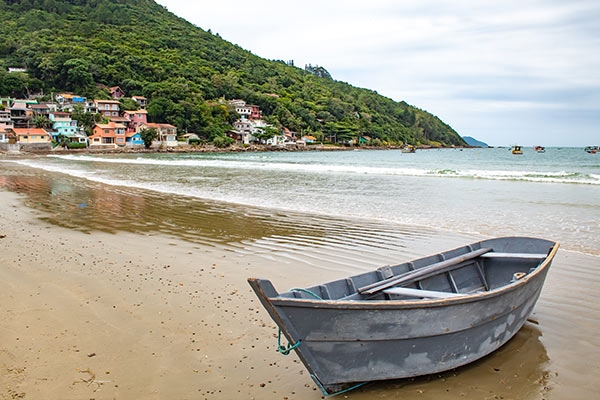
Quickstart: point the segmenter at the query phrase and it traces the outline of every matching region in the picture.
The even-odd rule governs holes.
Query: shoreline
[[[242,145],[236,144],[226,147],[217,147],[210,144],[198,145],[178,144],[178,146],[165,148],[158,148],[154,147],[149,149],[138,147],[133,148],[127,147],[90,149],[92,148],[74,149],[67,149],[56,147],[51,150],[22,150],[18,152],[9,152],[0,150],[0,156],[29,156],[55,154],[96,154],[161,153],[227,153],[250,152],[287,152],[334,151],[373,150],[383,151],[384,150],[401,150],[404,146],[391,145],[389,146],[354,146],[332,145],[289,145],[285,146],[261,145],[257,144],[247,145]],[[449,149],[465,149],[478,148],[471,146],[455,146],[441,147],[426,145],[414,146],[418,150]]]
[[[282,232],[258,229],[254,224],[243,225],[217,214],[210,222],[203,211],[202,220],[211,225],[207,232],[192,232],[197,235],[225,235],[236,243],[204,240],[193,241],[160,230],[139,228],[142,221],[129,220],[132,229],[101,230],[93,226],[84,230],[69,227],[72,222],[53,219],[46,208],[28,208],[27,202],[40,200],[0,188],[0,200],[3,205],[0,223],[0,278],[4,284],[0,296],[3,312],[0,317],[0,398],[71,399],[91,398],[98,399],[201,399],[321,399],[321,394],[294,354],[285,357],[277,353],[277,329],[246,282],[247,277],[269,277],[279,290],[350,276],[350,267],[342,271],[337,265],[348,264],[348,249],[326,248],[327,254],[308,247],[296,254],[287,249],[253,248],[253,243]],[[594,268],[582,269],[582,265],[600,267],[600,259],[560,250],[533,315],[536,324],[528,323],[504,348],[475,364],[431,377],[373,383],[344,396],[353,399],[393,396],[424,399],[479,399],[489,397],[536,399],[590,398],[600,390],[600,385],[593,377],[600,358],[600,305],[592,300],[600,284]],[[466,235],[406,228],[405,247],[398,252],[404,260],[464,243]],[[364,261],[376,265],[397,261],[397,253],[386,254],[383,249],[357,249]],[[136,201],[154,202],[151,194],[141,191]],[[319,263],[300,263],[298,253]],[[164,217],[172,218],[182,212],[176,209]],[[565,346],[566,341],[581,343],[578,347]],[[105,226],[115,222],[105,217]],[[241,233],[231,235],[234,226]],[[132,202],[123,197],[123,205]],[[71,211],[61,215],[68,219]]]

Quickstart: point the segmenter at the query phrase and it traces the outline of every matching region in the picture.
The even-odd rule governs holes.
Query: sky
[[[508,0],[492,2],[475,0],[343,0],[309,0],[290,2],[278,0],[224,1],[158,0],[165,8],[195,25],[245,49],[260,57],[271,60],[293,60],[295,66],[301,68],[307,64],[323,66],[335,80],[375,91],[396,101],[403,101],[437,116],[463,136],[470,136],[493,146],[523,145],[566,146],[600,145],[600,0]]]

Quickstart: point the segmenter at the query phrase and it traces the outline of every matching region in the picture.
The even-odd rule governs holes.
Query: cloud
[[[272,0],[215,2],[209,5],[179,0],[159,0],[172,12],[266,59],[291,60],[301,69],[308,63],[325,67],[335,79],[372,90],[398,101],[403,100],[437,115],[463,135],[489,135],[492,144],[506,144],[508,130],[514,129],[519,137],[536,137],[532,130],[566,131],[576,119],[580,135],[577,143],[557,132],[551,141],[582,146],[597,141],[598,121],[594,113],[600,114],[600,23],[600,4],[596,0],[552,1],[531,0],[487,2],[461,0],[450,2],[428,0],[412,1],[372,0],[326,1],[306,0],[302,2],[283,3]],[[555,117],[557,110],[569,110],[571,117],[563,120]],[[524,129],[509,119],[518,114]],[[552,122],[553,129],[548,128],[548,121]]]

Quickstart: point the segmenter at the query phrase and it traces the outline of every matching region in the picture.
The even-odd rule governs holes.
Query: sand
[[[99,233],[86,234],[42,223],[13,193],[0,192],[3,209],[0,225],[0,280],[4,283],[0,295],[0,399],[115,399],[275,398],[293,395],[297,383],[280,382],[282,371],[292,370],[300,375],[302,368],[293,358],[279,358],[273,349],[275,329],[259,308],[245,281],[247,267],[243,259],[230,257],[222,250],[201,247],[166,237]]]
[[[88,233],[45,222],[43,211],[25,206],[23,196],[0,189],[1,216],[0,221],[0,305],[0,399],[318,399],[323,397],[294,354],[285,357],[275,352],[277,330],[247,284],[248,276],[270,277],[280,289],[346,276],[336,269],[306,268],[300,276],[291,276],[281,269],[275,253],[270,257],[235,252],[217,245],[202,245],[157,232],[137,233],[92,231]],[[371,384],[339,398],[495,399],[500,398],[542,399],[587,398],[600,390],[595,378],[600,354],[600,342],[596,335],[600,310],[589,294],[597,292],[598,279],[589,274],[583,300],[577,298],[565,306],[556,301],[582,276],[560,273],[568,266],[598,260],[570,253],[560,253],[534,315],[535,323],[527,323],[517,336],[495,354],[468,367],[431,377]],[[415,253],[428,253],[424,244],[434,239],[426,237]]]

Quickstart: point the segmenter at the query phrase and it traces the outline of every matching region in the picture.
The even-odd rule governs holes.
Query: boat
[[[493,352],[513,337],[529,317],[541,292],[546,275],[559,246],[557,242],[532,237],[500,237],[481,241],[436,254],[306,288],[295,288],[279,294],[269,279],[248,278],[248,282],[279,329],[277,348],[283,355],[294,351],[325,396],[342,393],[372,381],[398,379],[433,374],[453,369],[475,361]]]
[[[537,153],[545,153],[545,147],[541,146],[535,146],[534,149]]]
[[[406,145],[402,147],[401,152],[404,153],[415,153],[416,151],[416,147],[412,145]]]
[[[596,154],[600,149],[598,146],[588,146],[584,148],[585,151],[590,154]]]
[[[523,153],[523,151],[521,146],[515,145],[514,147],[513,145],[511,152],[516,155],[522,155]]]

